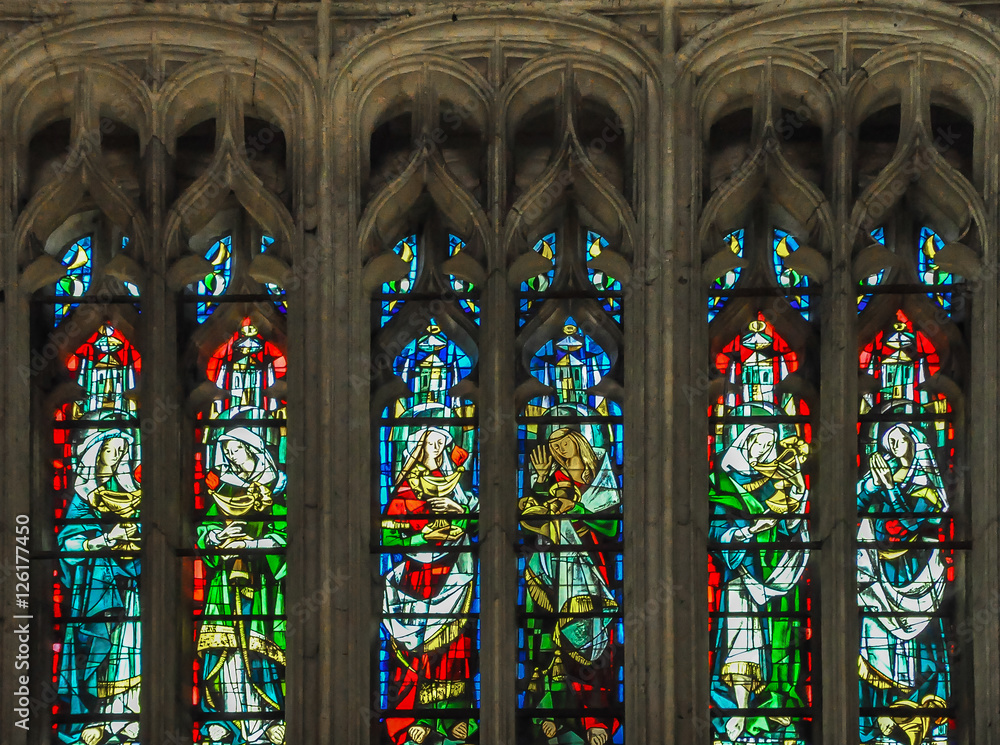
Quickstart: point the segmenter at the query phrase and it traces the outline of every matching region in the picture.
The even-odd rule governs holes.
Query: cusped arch
[[[761,99],[762,85],[769,85],[765,103],[776,108],[783,107],[799,114],[804,105],[808,110],[806,118],[819,123],[825,132],[830,131],[838,96],[825,76],[826,66],[815,56],[789,46],[764,46],[722,60],[700,77],[694,100],[703,139],[707,139],[712,126],[726,116],[742,108],[748,108]]]

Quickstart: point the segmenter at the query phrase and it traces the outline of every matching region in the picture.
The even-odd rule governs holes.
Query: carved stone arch
[[[872,54],[893,44],[911,42],[915,37],[914,29],[927,30],[930,23],[943,34],[956,40],[956,45],[983,59],[989,59],[996,49],[995,32],[983,18],[960,8],[931,0],[902,0],[883,4],[845,5],[835,0],[792,0],[788,2],[769,2],[710,24],[691,38],[678,53],[678,62],[694,75],[701,75],[719,59],[732,53],[773,44],[774,38],[782,38],[790,46],[807,46],[824,37],[828,39],[842,37],[844,33],[863,42]]]
[[[417,109],[421,104],[420,98],[427,99],[424,105],[433,105],[443,98],[461,106],[484,136],[489,130],[491,86],[473,66],[464,61],[440,54],[423,52],[397,60],[389,70],[383,68],[375,69],[356,82],[361,94],[357,97],[356,110],[357,135],[361,146],[361,167],[366,168],[369,157],[370,136],[383,122],[413,108],[415,114],[425,114]],[[437,122],[424,122],[423,127],[435,127]]]
[[[750,205],[757,203],[781,208],[800,231],[799,240],[813,245],[798,258],[805,258],[813,252],[806,273],[822,281],[828,271],[822,255],[828,255],[834,234],[832,210],[824,195],[818,188],[796,172],[782,155],[772,129],[768,127],[755,151],[741,168],[715,192],[703,210],[700,220],[699,239],[702,253],[706,260],[727,250],[718,239],[743,226]],[[710,283],[718,274],[706,278]],[[719,268],[713,264],[711,268],[713,272]]]
[[[590,53],[560,52],[545,55],[525,64],[504,85],[499,98],[499,104],[504,114],[508,136],[512,135],[524,119],[547,101],[558,100],[567,85],[572,85],[576,94],[601,101],[617,115],[626,137],[626,147],[631,147],[635,137],[637,123],[642,115],[640,87],[635,71],[622,70],[606,59]],[[578,72],[588,73],[590,77],[580,76]]]
[[[455,179],[437,153],[427,147],[416,153],[406,169],[396,180],[385,187],[367,207],[358,225],[359,245],[366,260],[375,256],[394,245],[410,220],[412,211],[422,199],[427,199],[450,226],[475,248],[478,254],[491,241],[487,218],[479,204]]]
[[[657,97],[653,87],[660,76],[655,53],[642,41],[609,22],[591,17],[574,16],[550,9],[546,12],[497,10],[465,15],[456,23],[449,14],[431,14],[393,24],[372,37],[352,43],[340,55],[338,68],[324,97],[330,107],[337,100],[350,101],[342,115],[344,124],[350,122],[348,131],[359,132],[363,109],[354,102],[367,101],[372,89],[358,86],[359,81],[373,80],[402,64],[407,66],[409,55],[455,51],[441,42],[437,32],[438,26],[445,26],[462,37],[462,53],[467,55],[471,49],[480,49],[485,54],[505,37],[517,38],[516,48],[536,52],[558,48],[560,44],[553,42],[555,27],[576,35],[572,55],[595,66],[612,81],[630,73],[647,97]],[[344,157],[354,180],[363,168],[363,148],[357,144],[345,147]],[[502,96],[493,104],[502,114],[509,102]],[[523,82],[531,71],[522,69],[514,75]],[[357,211],[360,200],[356,192],[353,210]],[[628,87],[636,90],[637,84],[632,81]]]
[[[994,86],[990,72],[981,59],[960,48],[946,47],[931,40],[891,46],[875,54],[865,62],[864,73],[854,76],[849,84],[846,102],[854,127],[882,106],[886,99],[900,97],[900,92],[908,88],[910,67],[920,62],[922,79],[931,93],[951,100],[957,104],[961,112],[978,127],[985,126],[986,109]]]
[[[305,139],[302,125],[309,119],[302,116],[301,108],[303,103],[309,104],[306,80],[288,80],[266,61],[248,60],[219,55],[188,63],[167,80],[160,94],[159,111],[165,144],[170,154],[175,154],[176,139],[188,129],[206,119],[221,116],[219,108],[222,90],[228,83],[234,86],[234,93],[243,103],[244,110],[279,126],[288,137],[289,145]]]
[[[724,116],[755,103],[764,104],[762,86],[768,85],[769,90],[767,103],[775,108],[785,107],[797,113],[803,105],[809,109],[808,118],[819,122],[826,133],[832,129],[835,108],[838,102],[837,92],[824,75],[825,67],[820,59],[803,51],[790,47],[767,46],[750,50],[719,59],[715,65],[700,75],[694,100],[703,139],[707,139],[711,127]]]
[[[82,208],[96,207],[108,217],[109,221],[128,231],[141,251],[148,240],[148,229],[141,211],[117,186],[92,154],[84,153],[75,169],[62,172],[38,191],[18,217],[14,229],[14,243],[23,266],[40,253],[40,248],[54,230]]]
[[[851,239],[867,245],[867,233],[876,228],[881,216],[892,211],[906,199],[906,209],[938,226],[944,238],[952,242],[962,240],[974,226],[980,229],[987,223],[987,212],[982,197],[972,185],[937,152],[926,131],[914,132],[907,142],[902,142],[890,162],[859,196],[853,207],[848,228]],[[919,174],[919,178],[912,178],[913,174]]]
[[[515,262],[520,255],[530,250],[532,244],[528,239],[539,235],[552,225],[556,214],[565,211],[570,203],[578,203],[585,209],[595,225],[615,248],[610,250],[624,257],[631,257],[636,247],[637,221],[625,198],[591,162],[569,124],[559,151],[550,164],[531,187],[519,198],[506,218],[503,230],[503,250],[508,262]]]
[[[251,98],[251,108],[260,100],[260,107],[282,118],[280,124],[292,133],[295,122],[302,122],[311,127],[316,107],[312,78],[315,74],[314,65],[308,58],[267,33],[247,34],[244,29],[230,23],[176,14],[151,14],[100,17],[69,25],[55,21],[30,27],[21,33],[17,42],[7,48],[5,56],[0,59],[0,80],[20,78],[26,69],[51,68],[52,59],[72,59],[77,56],[80,43],[87,47],[86,64],[91,67],[102,58],[122,59],[136,56],[136,39],[149,38],[161,54],[185,61],[194,61],[206,55],[217,55],[228,61],[230,67],[234,69],[239,61],[249,66],[248,74],[258,81]],[[168,40],[160,41],[158,29],[168,25],[172,28]],[[159,137],[162,126],[167,122],[157,121],[156,133]],[[312,162],[312,156],[306,152],[302,162]],[[158,116],[163,117],[163,106],[158,104]],[[304,136],[301,141],[308,142],[311,138]]]
[[[132,72],[121,65],[87,55],[79,55],[60,62],[58,70],[48,65],[31,70],[25,75],[19,75],[11,82],[11,114],[15,140],[22,148],[37,132],[58,119],[68,119],[81,112],[75,110],[79,103],[77,92],[84,79],[88,89],[88,104],[93,107],[96,116],[122,122],[137,132],[140,138],[140,147],[144,149],[152,130],[154,104],[150,92]]]
[[[276,195],[269,191],[251,168],[243,139],[243,100],[239,91],[239,84],[230,75],[224,78],[219,108],[220,118],[216,133],[215,151],[208,167],[174,203],[167,218],[164,234],[166,250],[171,257],[182,256],[184,241],[202,229],[229,200],[230,192],[262,228],[280,239],[284,246],[294,246],[295,227],[294,220]]]

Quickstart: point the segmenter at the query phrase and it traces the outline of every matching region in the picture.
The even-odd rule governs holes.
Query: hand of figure
[[[246,524],[240,521],[236,521],[231,523],[217,533],[222,541],[237,539],[249,539],[245,532]]]
[[[539,481],[544,481],[552,467],[552,459],[545,444],[535,448],[529,456],[531,465],[535,471]]]
[[[469,729],[468,722],[460,722],[451,729],[451,735],[453,739],[459,740],[463,740],[467,737]]]
[[[96,745],[102,739],[104,730],[103,727],[88,727],[82,731],[80,736],[82,741],[88,745]]]
[[[545,737],[550,739],[556,736],[557,727],[554,721],[550,720],[542,720],[541,725],[542,731]]]
[[[777,519],[762,519],[764,520],[759,520],[749,527],[750,534],[754,534],[766,531],[777,525]]]
[[[464,511],[463,507],[454,500],[448,497],[439,496],[437,497],[432,497],[427,500],[428,504],[433,512],[437,513],[446,512],[460,513]]]
[[[265,733],[268,740],[275,745],[282,745],[285,741],[285,726],[281,724],[275,724],[268,728]]]
[[[122,542],[130,541],[131,537],[129,530],[129,526],[125,524],[115,524],[106,534],[106,539],[109,544],[113,545]]]
[[[745,728],[745,722],[744,717],[736,716],[729,719],[726,724],[726,730],[730,739],[734,742],[741,736]]]
[[[604,745],[608,739],[608,733],[607,729],[600,727],[592,727],[587,730],[587,735],[588,745]]]
[[[872,474],[881,485],[886,488],[891,488],[893,484],[890,467],[881,454],[876,453],[870,457],[870,466]]]
[[[424,725],[411,725],[407,731],[408,735],[411,740],[418,745],[420,745],[431,731],[431,729]]]

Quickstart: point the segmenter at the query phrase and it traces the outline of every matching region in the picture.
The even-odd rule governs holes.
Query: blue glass
[[[287,302],[284,298],[285,292],[284,288],[277,284],[273,283],[264,283],[268,293],[275,297],[274,303],[276,308],[283,313],[287,313]],[[266,253],[267,249],[274,244],[275,240],[272,236],[262,235],[261,239],[260,250],[261,254]]]
[[[775,229],[773,233],[773,265],[776,278],[780,287],[791,290],[799,289],[807,290],[809,286],[808,277],[787,266],[785,260],[800,247],[795,237],[783,230]],[[793,294],[788,297],[788,301],[792,308],[798,311],[807,321],[810,317],[810,297],[805,294],[799,295]]]
[[[929,286],[940,286],[949,285],[962,281],[961,277],[941,269],[934,260],[938,251],[945,246],[943,239],[929,227],[921,227],[918,243],[918,272],[920,281]],[[938,306],[947,311],[952,310],[952,295],[949,291],[945,293],[928,293],[928,297],[932,299]]]
[[[545,272],[523,281],[520,287],[522,295],[519,302],[518,325],[522,327],[528,319],[531,310],[538,301],[529,295],[532,293],[544,292],[550,287],[554,279],[555,269],[556,243],[556,236],[554,232],[540,238],[532,248],[537,253],[550,262],[551,268]]]
[[[472,317],[476,324],[480,325],[480,309],[477,301],[466,296],[476,288],[473,283],[462,279],[450,273],[448,279],[452,290],[460,295],[458,301],[461,308]],[[464,241],[454,234],[449,234],[449,258],[457,255],[466,245]]]
[[[712,321],[724,307],[729,298],[721,293],[734,289],[742,273],[742,267],[736,266],[721,277],[715,279],[710,288],[708,303],[708,322]],[[723,241],[728,249],[738,257],[743,258],[744,254],[744,229],[738,229],[724,237]]]
[[[212,271],[195,284],[189,287],[196,295],[207,297],[219,297],[225,294],[231,281],[232,263],[232,236],[228,234],[217,240],[210,246],[205,255],[206,260],[212,265]],[[199,324],[205,322],[215,310],[217,303],[204,301],[198,303],[196,317]]]
[[[617,323],[621,324],[622,299],[621,301],[622,286],[619,280],[589,266],[590,260],[599,256],[609,245],[607,239],[593,231],[588,231],[586,240],[588,268],[588,279],[601,294],[600,299],[604,310],[608,312]]]
[[[880,284],[887,269],[883,269],[875,274],[869,276],[863,280],[859,280],[859,284],[863,287],[872,287]],[[877,242],[884,246],[886,245],[884,227],[878,227],[870,233],[871,237]],[[871,293],[858,296],[858,311],[859,313],[865,309],[873,296]]]
[[[415,233],[401,240],[393,247],[393,251],[408,265],[408,271],[402,278],[383,283],[381,292],[385,295],[405,295],[413,290],[416,282],[418,269],[417,241]],[[382,326],[402,308],[403,297],[387,298],[382,300]]]
[[[91,284],[93,268],[92,257],[92,236],[85,236],[80,238],[69,247],[62,255],[61,262],[67,269],[66,275],[56,282],[55,293],[57,297],[68,297],[79,298],[86,294]],[[55,321],[57,326],[72,309],[77,307],[78,303],[57,303],[55,307]]]

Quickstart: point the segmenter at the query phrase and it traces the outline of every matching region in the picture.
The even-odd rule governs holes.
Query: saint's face
[[[104,441],[101,447],[99,459],[102,465],[110,469],[114,469],[120,462],[126,451],[126,443],[123,437],[111,437]]]
[[[775,442],[776,437],[772,431],[761,431],[751,436],[747,444],[747,452],[751,461],[758,461],[770,452]]]
[[[554,455],[564,463],[567,463],[579,456],[579,448],[573,437],[565,436],[557,440],[550,441],[550,446]]]
[[[255,461],[246,444],[236,440],[226,440],[223,445],[223,451],[227,459],[232,464],[239,469],[247,473],[253,472]]]
[[[441,463],[442,457],[446,442],[445,436],[437,432],[429,432],[425,441],[425,448],[427,455],[428,465],[433,464],[435,467]]]
[[[902,459],[906,458],[910,452],[911,446],[910,440],[904,432],[898,429],[894,429],[888,433],[887,442],[889,449],[893,456]]]

